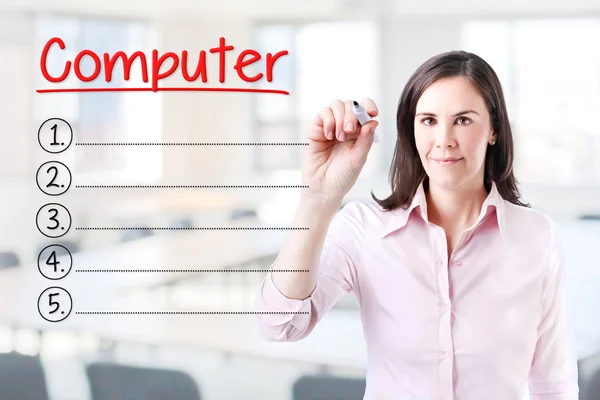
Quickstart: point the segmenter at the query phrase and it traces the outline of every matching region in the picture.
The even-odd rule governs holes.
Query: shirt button
[[[447,351],[444,352],[444,357],[446,358],[450,358],[451,354],[451,352],[447,350]]]
[[[461,261],[456,261],[455,265],[458,267],[461,267],[463,265]]]

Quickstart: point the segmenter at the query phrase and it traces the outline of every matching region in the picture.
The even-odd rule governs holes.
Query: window
[[[463,31],[463,48],[481,56],[496,70],[506,92],[508,110],[515,141],[515,167],[517,178],[522,182],[562,184],[600,184],[600,158],[596,156],[600,151],[600,128],[595,120],[600,109],[600,48],[589,43],[600,43],[600,19],[562,19],[556,20],[478,21],[465,24]]]
[[[162,167],[161,152],[159,146],[102,146],[76,145],[77,143],[118,142],[153,142],[161,140],[161,106],[159,93],[130,92],[77,92],[73,93],[47,93],[35,95],[35,116],[38,127],[45,119],[57,117],[65,119],[73,129],[74,140],[70,148],[63,153],[53,155],[52,159],[60,159],[69,167],[75,179],[80,178],[87,184],[95,181],[106,184],[127,180],[152,182],[160,178]],[[148,55],[155,46],[152,30],[143,23],[124,20],[46,16],[39,16],[35,23],[35,55],[39,58],[46,43],[50,38],[59,37],[64,41],[66,49],[62,50],[55,46],[50,50],[47,61],[48,72],[54,76],[60,76],[67,60],[73,61],[80,50],[89,49],[101,56],[105,52],[111,55],[121,50],[129,55],[138,50]],[[64,87],[68,88],[109,86],[113,87],[144,86],[139,60],[133,63],[129,81],[124,80],[122,61],[116,62],[111,83],[105,83],[103,78],[92,82],[79,82],[72,69],[66,81],[59,83],[47,82],[37,67],[36,89]],[[90,57],[83,57],[80,65],[82,74],[88,77],[94,71],[94,64]],[[38,161],[45,161],[46,154],[40,152]]]
[[[363,97],[370,97],[377,102],[379,97],[379,30],[374,22],[346,22],[317,23],[302,25],[261,25],[255,30],[254,47],[262,54],[269,52],[274,53],[283,49],[288,50],[289,54],[279,59],[274,68],[272,87],[289,91],[289,96],[257,94],[253,103],[254,135],[257,142],[305,142],[305,133],[315,114],[334,99],[361,101]],[[301,166],[301,156],[302,150],[300,146],[255,146],[255,169],[266,171],[299,170]],[[373,146],[361,176],[368,175],[380,165],[380,146]]]

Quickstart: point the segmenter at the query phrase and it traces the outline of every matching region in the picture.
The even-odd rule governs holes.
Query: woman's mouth
[[[463,158],[435,158],[433,159],[437,164],[443,166],[448,166],[453,165],[459,162]]]

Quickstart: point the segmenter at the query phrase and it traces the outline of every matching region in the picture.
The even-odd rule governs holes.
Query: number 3
[[[58,228],[60,224],[58,220],[56,218],[58,214],[58,210],[54,208],[52,208],[47,211],[51,212],[54,211],[54,215],[49,218],[51,222],[52,221],[53,221],[57,224],[54,226],[47,226],[48,229],[56,229]]]

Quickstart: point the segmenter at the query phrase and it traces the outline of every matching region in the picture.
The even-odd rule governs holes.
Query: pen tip
[[[356,107],[359,105],[357,101],[353,101],[353,105]]]

